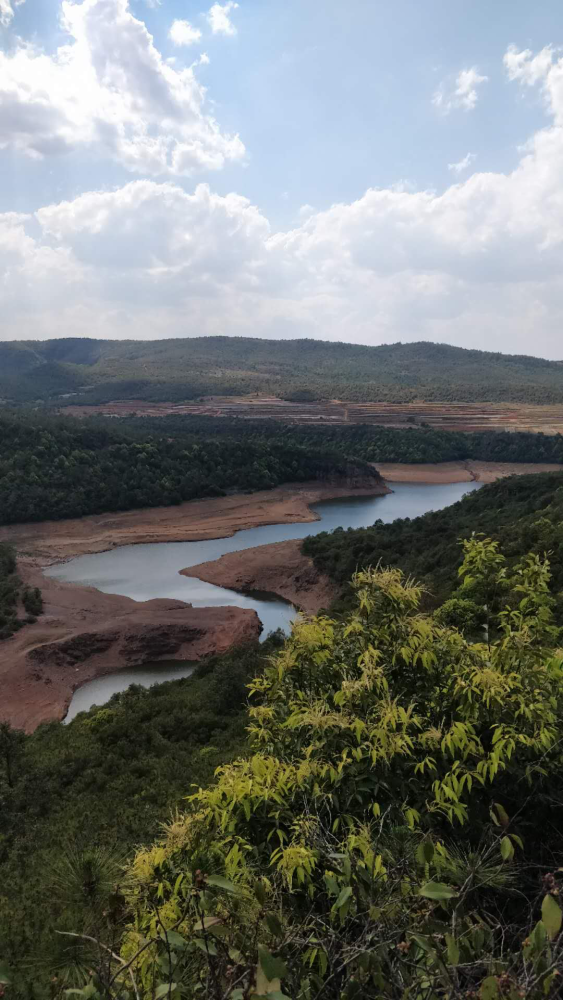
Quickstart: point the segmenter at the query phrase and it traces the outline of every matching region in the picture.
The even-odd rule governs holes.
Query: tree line
[[[335,478],[362,475],[377,483],[379,476],[366,462],[349,463],[342,452],[323,447],[308,448],[294,437],[279,437],[264,430],[259,434],[222,436],[187,426],[173,431],[165,423],[153,428],[141,420],[117,426],[107,419],[80,420],[19,412],[0,414],[0,524],[75,517],[102,512],[174,504],[195,498],[225,495],[225,491],[270,489],[284,482]]]

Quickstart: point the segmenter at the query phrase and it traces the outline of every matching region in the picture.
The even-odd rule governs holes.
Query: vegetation
[[[472,459],[494,461],[563,462],[563,436],[520,433],[484,433],[466,434],[418,429],[399,430],[362,425],[343,427],[306,427],[269,421],[251,421],[202,417],[131,418],[115,421],[100,417],[83,420],[48,415],[44,412],[5,411],[0,417],[0,523],[55,519],[143,507],[176,504],[189,499],[223,494],[228,490],[254,490],[270,488],[288,481],[366,477],[377,483],[379,476],[367,462],[430,462]]]
[[[161,684],[147,690],[137,685],[115,696],[104,706],[79,715],[69,724],[54,723],[42,725],[29,737],[0,724],[0,977],[4,959],[12,970],[7,1000],[48,1000],[77,983],[68,941],[55,932],[89,926],[93,887],[84,886],[85,874],[116,869],[136,845],[157,837],[161,824],[182,801],[192,782],[202,786],[211,781],[216,767],[244,751],[246,685],[282,641],[276,634],[261,645],[248,646],[200,665],[191,678]]]
[[[380,520],[369,528],[343,530],[339,529],[309,537],[303,542],[303,551],[314,559],[316,566],[344,587],[355,571],[376,564],[381,560],[386,564],[399,565],[406,573],[415,575],[428,589],[425,599],[426,606],[448,599],[456,585],[456,575],[460,560],[458,540],[474,531],[483,532],[501,542],[509,561],[513,561],[530,549],[538,555],[549,551],[554,584],[558,588],[563,588],[563,472],[507,478],[468,494],[458,503],[415,519],[399,519],[384,525]]]
[[[59,883],[89,889],[89,921],[69,939],[75,976],[83,979],[71,995],[107,1000],[203,997],[207,1000],[352,1000],[443,1000],[512,1000],[556,997],[563,966],[561,891],[563,668],[547,559],[529,553],[510,569],[495,542],[476,535],[465,541],[460,584],[480,613],[472,636],[420,612],[421,588],[397,569],[369,569],[354,575],[354,609],[343,619],[305,619],[250,685],[249,752],[219,767],[215,783],[195,788],[185,813],[176,815],[152,847],[140,849],[120,880],[110,863],[91,865],[77,877],[59,873]]]
[[[344,425],[318,426],[287,424],[278,421],[202,416],[171,416],[155,418],[120,418],[119,427],[133,434],[150,430],[156,435],[197,435],[204,439],[232,438],[247,441],[259,440],[285,442],[309,450],[327,450],[371,462],[433,463],[440,462],[473,460],[501,462],[563,463],[563,436],[524,432],[499,432],[489,431],[468,433],[420,428],[399,429],[370,425]]]
[[[8,638],[28,621],[32,620],[41,613],[43,608],[41,594],[38,588],[31,589],[23,586],[17,572],[15,553],[11,546],[0,542],[0,640]],[[22,612],[27,613],[22,618]]]
[[[373,347],[310,340],[276,341],[234,337],[200,337],[153,341],[114,341],[71,338],[39,342],[12,342],[0,346],[0,395],[12,402],[28,402],[66,397],[73,403],[106,402],[116,399],[139,399],[147,401],[180,401],[213,394],[230,395],[264,393],[292,400],[341,398],[345,400],[407,402],[416,400],[437,401],[557,403],[563,401],[563,369],[559,363],[531,357],[505,355],[427,343],[396,344]]]
[[[192,434],[188,426],[174,432],[162,424],[154,434],[142,420],[129,422],[126,429],[102,418],[84,421],[42,414],[6,413],[0,416],[0,522],[5,524],[72,517],[109,511],[173,504],[199,497],[224,495],[225,490],[254,490],[270,488],[284,482],[362,475],[377,483],[380,475],[364,462],[350,463],[342,454],[319,447],[307,449],[292,436],[282,437],[265,433],[222,437],[202,434],[195,428]]]

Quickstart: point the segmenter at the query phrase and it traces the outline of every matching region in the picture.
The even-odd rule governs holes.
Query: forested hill
[[[343,480],[353,485],[368,478],[376,484],[380,478],[371,462],[439,462],[471,459],[487,461],[563,463],[563,436],[557,435],[482,432],[471,434],[416,428],[406,430],[366,426],[329,427],[286,425],[276,421],[254,421],[200,417],[130,418],[116,421],[98,417],[80,420],[44,412],[6,411],[0,414],[0,523],[8,524],[173,504],[200,497],[221,495],[226,491],[268,489],[283,483],[316,479]]]
[[[461,561],[459,539],[470,536],[473,532],[486,534],[501,543],[508,559],[520,558],[525,550],[549,556],[555,586],[559,591],[563,586],[563,472],[506,478],[469,494],[457,503],[415,519],[398,519],[390,524],[377,523],[365,529],[336,530],[308,537],[303,544],[303,551],[314,558],[315,565],[343,587],[346,595],[348,581],[357,569],[375,565],[380,561],[385,565],[396,565],[423,582],[428,588],[426,600],[432,604],[450,595],[457,585],[457,571]],[[563,622],[563,603],[559,602],[559,613]]]
[[[142,419],[129,421],[126,428],[101,418],[82,421],[48,414],[0,413],[0,524],[81,516],[117,510],[170,505],[201,497],[224,495],[225,491],[268,489],[286,482],[300,482],[313,479],[351,483],[370,481],[376,489],[382,478],[370,464],[361,460],[349,460],[341,450],[329,450],[321,443],[307,448],[293,436],[283,437],[252,432],[239,439],[232,435],[220,438],[191,431],[188,423],[176,430],[161,423],[156,434]]]
[[[310,340],[276,341],[220,336],[152,341],[117,341],[70,338],[38,342],[13,342],[0,345],[0,397],[13,402],[39,401],[99,403],[117,399],[139,399],[147,401],[182,401],[209,395],[243,395],[261,393],[295,400],[340,399],[355,401],[433,401],[563,403],[563,363],[530,357],[477,351],[424,342],[373,347]]]

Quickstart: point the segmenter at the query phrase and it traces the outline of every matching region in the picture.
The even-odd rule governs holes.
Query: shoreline
[[[383,483],[367,485],[361,484],[340,485],[315,481],[287,484],[268,490],[188,501],[175,506],[148,508],[53,521],[31,522],[0,527],[0,542],[7,542],[17,548],[20,563],[32,560],[34,566],[46,567],[82,555],[102,552],[125,545],[208,540],[232,536],[241,530],[274,524],[315,522],[320,518],[311,508],[315,503],[352,496],[379,496],[393,491]]]
[[[261,525],[312,522],[320,519],[310,506],[324,500],[354,495],[375,496],[392,492],[383,483],[371,487],[310,482],[279,487],[273,490],[191,502],[176,506],[94,516],[57,522],[41,522],[0,528],[0,539],[18,548],[18,573],[26,585],[42,589],[45,610],[35,623],[25,626],[0,645],[0,682],[2,689],[0,719],[30,732],[43,722],[64,719],[75,690],[93,679],[159,659],[196,661],[258,638],[263,628],[255,611],[229,606],[195,608],[179,600],[161,599],[139,602],[117,594],[106,594],[91,586],[60,581],[45,575],[42,569],[78,555],[110,550],[121,545],[158,542],[203,540],[231,536],[240,530]]]
[[[371,463],[380,473],[386,482],[408,482],[424,484],[443,484],[474,481],[486,484],[508,476],[563,471],[563,464],[533,463],[511,463],[459,460],[450,462],[409,464],[405,463]]]
[[[231,607],[195,609],[185,602],[162,599],[140,602],[78,584],[60,582],[44,575],[43,568],[85,554],[107,551],[123,545],[202,540],[233,536],[238,530],[281,523],[311,523],[320,519],[311,506],[324,500],[356,496],[379,496],[393,491],[386,483],[340,485],[316,482],[287,484],[267,491],[190,501],[177,506],[87,516],[83,518],[0,527],[0,540],[13,544],[18,550],[18,571],[25,584],[41,587],[46,608],[39,619],[0,644],[1,719],[30,731],[42,722],[64,717],[74,691],[89,680],[158,659],[196,659],[257,638],[262,628],[255,612]],[[183,574],[242,591],[259,590],[271,592],[312,614],[329,604],[337,592],[330,580],[319,575],[309,558],[302,556],[298,540],[242,550],[187,570]],[[462,462],[419,465],[376,463],[386,482],[443,483],[479,481],[490,482],[507,475],[560,470],[563,466]]]

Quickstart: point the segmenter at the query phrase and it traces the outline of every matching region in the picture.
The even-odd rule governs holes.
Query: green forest
[[[154,434],[142,419],[128,422],[127,428],[103,418],[82,421],[45,414],[0,414],[0,524],[76,517],[110,511],[175,504],[195,498],[225,495],[225,491],[269,489],[285,482],[363,476],[377,483],[379,474],[365,462],[349,462],[340,452],[320,446],[308,448],[291,435],[280,437],[265,430],[240,436],[213,434],[213,425],[206,435],[186,424],[177,432],[165,425],[155,425]]]
[[[6,639],[25,624],[35,621],[37,616],[42,613],[42,601],[41,594],[38,588],[29,588],[23,585],[17,573],[16,556],[14,549],[5,543],[0,543],[0,640]]]
[[[563,968],[562,913],[563,719],[560,592],[563,575],[563,473],[500,480],[443,511],[370,529],[320,535],[305,541],[305,550],[342,585],[344,600],[331,613],[302,621],[286,642],[279,636],[202,664],[192,678],[127,692],[71,721],[40,726],[30,737],[3,726],[0,732],[0,975],[8,1000],[58,1000],[69,995],[111,1000],[203,998],[207,1000],[353,1000],[518,1000],[557,997]]]
[[[563,590],[563,473],[545,473],[504,479],[469,494],[455,504],[415,519],[398,519],[389,524],[378,522],[368,528],[323,532],[305,539],[302,550],[313,558],[318,568],[344,586],[355,571],[379,563],[397,565],[423,582],[428,588],[427,600],[444,600],[455,586],[459,562],[459,538],[468,536],[474,531],[481,532],[501,542],[508,561],[520,557],[523,551],[529,550],[539,555],[548,552],[555,587]]]
[[[175,504],[200,497],[224,495],[227,491],[268,489],[286,482],[362,477],[379,480],[370,462],[434,462],[471,459],[517,462],[563,462],[563,437],[523,433],[457,433],[418,428],[403,430],[360,425],[325,428],[225,418],[197,417],[132,418],[115,420],[99,417],[82,420],[45,414],[4,411],[0,416],[0,524],[72,517],[137,508]]]
[[[312,340],[260,340],[254,338],[215,336],[153,341],[114,341],[79,338],[3,343],[0,347],[0,397],[11,402],[45,402],[100,403],[118,399],[177,402],[209,395],[242,395],[262,393],[288,399],[341,399],[353,401],[409,402],[416,400],[433,401],[551,403],[563,402],[563,364],[532,357],[485,352],[423,342],[372,347]]]

